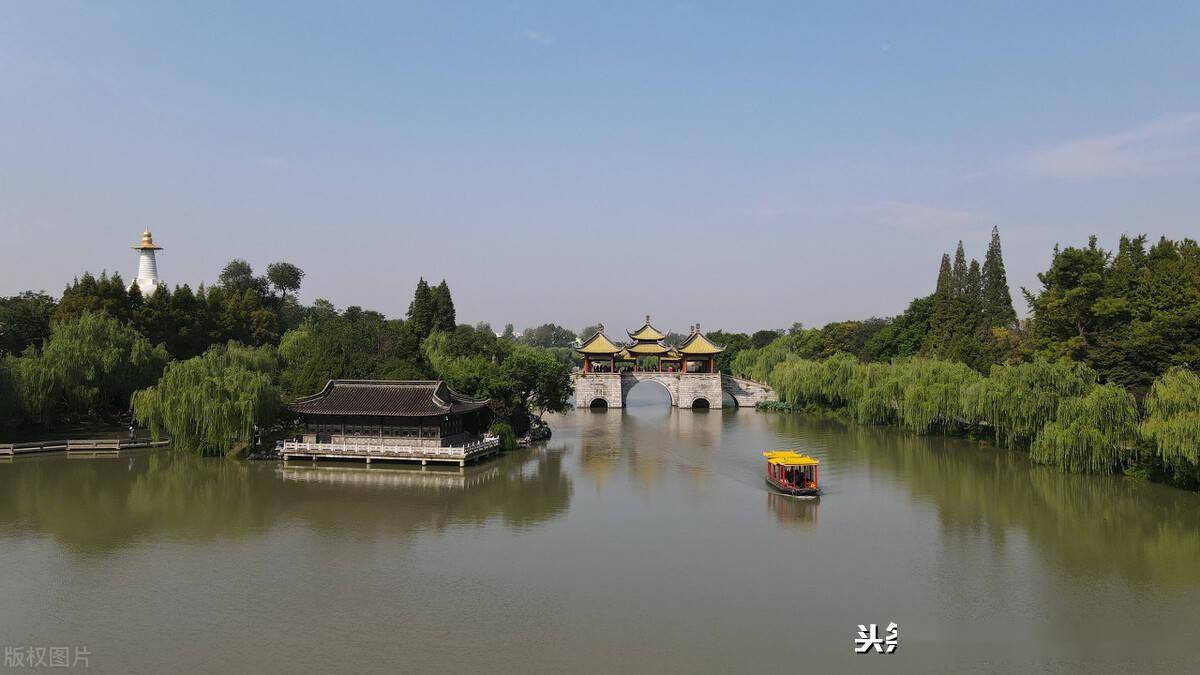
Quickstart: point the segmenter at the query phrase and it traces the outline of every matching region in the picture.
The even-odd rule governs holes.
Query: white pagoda
[[[138,273],[131,286],[136,285],[145,297],[151,296],[161,282],[158,277],[155,252],[163,248],[154,244],[151,233],[148,229],[143,232],[140,245],[131,247],[140,254]]]

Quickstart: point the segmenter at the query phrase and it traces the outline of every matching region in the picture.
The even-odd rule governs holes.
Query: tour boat
[[[771,487],[785,494],[798,497],[812,498],[821,495],[818,477],[819,460],[807,455],[787,450],[777,450],[762,453],[767,459],[767,472],[765,480]]]

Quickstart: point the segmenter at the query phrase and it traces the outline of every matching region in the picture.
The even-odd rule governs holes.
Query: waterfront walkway
[[[138,439],[132,440],[117,438],[108,438],[104,439],[58,440],[0,444],[0,456],[11,456],[42,453],[63,452],[69,455],[81,454],[85,455],[114,454],[125,450],[163,447],[169,444],[169,440],[156,441],[148,439]]]

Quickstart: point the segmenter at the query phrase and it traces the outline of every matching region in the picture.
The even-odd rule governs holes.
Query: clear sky
[[[649,311],[659,328],[684,331],[690,323],[737,330],[896,314],[915,296],[932,292],[939,256],[963,238],[971,256],[982,256],[991,226],[1000,226],[1014,297],[1047,265],[1053,243],[1078,244],[1095,232],[1110,247],[1122,232],[1196,236],[1200,202],[1200,2],[991,3],[536,3],[252,3],[207,1],[189,3],[9,2],[0,13],[0,295],[31,288],[55,293],[82,270],[137,271],[132,245],[148,225],[163,246],[159,271],[169,283],[211,281],[230,257],[246,257],[260,272],[270,260],[288,260],[308,271],[302,296],[403,314],[418,276],[449,281],[462,321],[524,326],[551,321],[576,329],[596,321],[632,330]]]

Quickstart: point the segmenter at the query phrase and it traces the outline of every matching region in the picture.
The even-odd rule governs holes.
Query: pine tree
[[[429,335],[433,326],[434,309],[431,289],[424,279],[420,278],[415,290],[413,299],[408,310],[407,317],[421,340]]]
[[[431,290],[432,320],[432,330],[438,330],[448,332],[453,332],[457,326],[456,314],[450,291],[444,278],[439,285]]]
[[[993,226],[991,239],[982,269],[982,297],[984,318],[988,327],[1009,327],[1017,321],[1002,256],[1001,245],[998,228]]]

